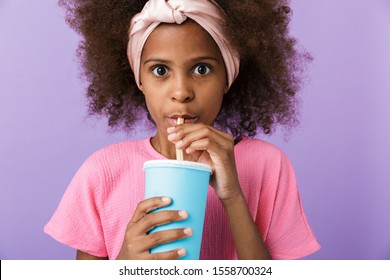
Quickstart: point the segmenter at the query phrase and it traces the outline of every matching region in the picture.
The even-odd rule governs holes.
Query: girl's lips
[[[183,119],[184,117],[184,123],[194,123],[196,122],[198,118],[196,116],[182,115],[181,116]],[[167,118],[170,125],[170,126],[174,126],[177,125],[177,121],[180,115],[175,115]]]

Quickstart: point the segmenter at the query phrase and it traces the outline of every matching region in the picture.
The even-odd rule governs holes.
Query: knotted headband
[[[188,18],[192,19],[205,29],[213,38],[220,50],[226,68],[228,85],[229,89],[239,72],[239,59],[238,55],[226,39],[223,33],[224,14],[220,7],[210,1],[206,0],[150,0],[145,5],[142,11],[132,18],[129,33],[129,40],[127,48],[127,55],[137,84],[140,88],[140,62],[143,47],[147,39],[154,29],[161,23],[174,23],[181,24]]]

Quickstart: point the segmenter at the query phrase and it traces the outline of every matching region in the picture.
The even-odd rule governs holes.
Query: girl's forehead
[[[181,24],[176,24],[162,23],[151,33],[146,42],[143,49],[143,55],[148,55],[152,53],[162,53],[167,52],[171,53],[182,52],[198,52],[204,55],[209,54],[207,55],[221,56],[219,49],[216,43],[209,33],[205,29],[195,22],[191,20],[188,20]]]

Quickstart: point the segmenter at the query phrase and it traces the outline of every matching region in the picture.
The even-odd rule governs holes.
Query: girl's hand
[[[234,156],[234,140],[231,135],[218,130],[216,128],[199,123],[195,124],[184,124],[171,127],[167,129],[168,135],[168,140],[175,144],[176,148],[185,150],[185,152],[193,157],[194,161],[208,164],[211,166],[213,173],[211,177],[211,184],[214,188],[218,197],[222,201],[226,201],[236,197],[242,193],[239,185]]]
[[[211,183],[223,205],[226,212],[235,245],[239,259],[270,259],[270,256],[263,242],[258,229],[254,222],[239,184],[234,155],[234,140],[232,136],[218,130],[213,127],[198,123],[194,124],[188,123],[167,128],[168,136],[168,140],[175,144],[177,149],[185,149],[186,153],[193,157],[194,161],[210,164],[214,173],[211,178]]]
[[[173,260],[185,256],[185,249],[181,248],[167,252],[151,254],[149,250],[158,245],[187,237],[192,234],[192,230],[188,228],[184,229],[183,228],[179,229],[168,230],[146,234],[151,230],[158,225],[166,224],[172,222],[186,219],[188,216],[187,212],[183,211],[165,211],[150,213],[152,210],[169,205],[171,203],[171,199],[167,197],[153,197],[145,200],[139,203],[129,224],[128,222],[122,247],[117,258],[118,260],[122,259],[131,260],[140,259],[144,260],[148,259],[157,260]]]

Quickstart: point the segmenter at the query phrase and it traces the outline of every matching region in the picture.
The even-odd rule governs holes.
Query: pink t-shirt
[[[122,246],[125,230],[139,202],[143,200],[145,194],[143,165],[145,161],[155,159],[166,159],[152,148],[149,139],[123,142],[111,145],[98,151],[88,158],[77,172],[66,191],[57,209],[49,222],[45,227],[44,231],[55,239],[71,247],[99,257],[116,258]],[[316,251],[320,248],[307,222],[301,203],[293,169],[286,155],[273,145],[261,140],[253,139],[244,139],[235,145],[235,155],[240,184],[246,199],[250,212],[273,259],[294,259],[303,257]],[[224,209],[213,189],[209,187],[200,259],[238,259]]]

